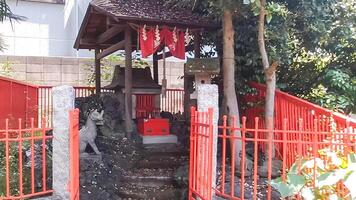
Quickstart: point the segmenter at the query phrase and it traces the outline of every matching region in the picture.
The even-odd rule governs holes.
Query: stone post
[[[70,178],[69,173],[70,167],[69,160],[69,111],[74,108],[74,91],[73,87],[69,86],[59,86],[53,88],[52,92],[53,100],[53,160],[53,183],[54,197],[57,199],[69,199],[68,185]]]
[[[201,112],[207,112],[209,108],[213,108],[213,160],[212,164],[213,174],[212,173],[213,182],[212,186],[215,187],[216,185],[216,180],[217,158],[217,151],[218,129],[219,108],[218,103],[218,86],[213,84],[201,84],[197,86],[197,103],[198,111]]]

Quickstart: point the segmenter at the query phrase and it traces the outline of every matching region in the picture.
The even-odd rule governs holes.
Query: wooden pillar
[[[185,90],[184,97],[184,111],[186,120],[189,121],[190,119],[190,108],[191,104],[190,103],[190,93],[193,92],[193,85],[194,77],[191,76],[187,76],[185,73],[184,75],[184,92]],[[201,36],[200,31],[196,31],[195,33],[194,31],[194,54],[195,58],[200,58],[201,54],[200,53],[200,46]]]
[[[100,95],[101,91],[101,72],[100,59],[98,57],[99,52],[100,54],[100,49],[95,49],[95,80],[96,94],[99,95]]]
[[[130,137],[133,130],[132,125],[132,44],[131,31],[130,27],[126,27],[125,32],[125,124],[127,137]]]
[[[158,60],[157,53],[156,51],[153,55],[153,78],[156,84],[157,82],[157,85],[159,81],[158,78]]]

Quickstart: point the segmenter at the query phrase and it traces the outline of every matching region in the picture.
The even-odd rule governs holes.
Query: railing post
[[[209,180],[208,181],[208,199],[212,199],[213,193],[213,189],[216,185],[216,179],[217,157],[217,151],[218,129],[218,125],[217,127],[219,114],[218,99],[218,86],[211,84],[203,84],[198,86],[197,85],[198,96],[197,100],[198,112],[209,112],[209,135],[209,142],[204,145],[208,145],[208,148],[204,148],[208,151],[206,152],[201,152],[211,157],[208,158],[208,163],[205,163],[205,167],[208,167],[210,176],[208,175]],[[199,151],[203,151],[204,147],[198,147]]]
[[[195,147],[195,141],[196,143],[195,137],[195,133],[194,128],[195,130],[195,124],[194,124],[196,116],[195,117],[195,112],[196,110],[193,106],[191,109],[191,115],[190,134],[190,148],[189,167],[189,200],[192,199],[192,189],[195,189],[194,186],[195,181],[192,179],[195,179],[196,175],[195,172],[195,168],[194,168],[196,160],[196,155],[194,151]]]
[[[79,167],[79,136],[79,109],[75,109],[70,111],[70,134],[69,132],[70,138],[70,181],[69,185],[70,189],[70,200],[79,200],[79,172],[80,174]]]
[[[69,111],[74,108],[74,91],[73,87],[69,86],[57,86],[59,87],[54,87],[52,92],[53,98],[53,110],[54,108],[53,117],[53,183],[54,197],[60,199],[69,199],[68,185],[70,178],[69,174],[70,170],[69,155]]]
[[[10,151],[9,132],[8,133],[9,125],[9,119],[6,119],[5,123],[5,151],[6,167],[6,197],[9,197],[10,195],[10,155],[8,154],[10,154],[9,150]]]

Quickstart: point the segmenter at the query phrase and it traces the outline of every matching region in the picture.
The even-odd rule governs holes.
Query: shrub
[[[13,197],[19,194],[19,142],[9,142],[9,166],[10,171],[9,175],[10,183],[10,193]],[[31,145],[30,140],[24,140],[22,143],[22,158],[23,164],[22,168],[23,178],[23,193],[27,194],[31,193],[31,162],[30,157]],[[34,140],[35,164],[34,162],[35,169],[35,191],[38,191],[42,189],[42,140]],[[0,197],[5,196],[6,194],[6,163],[5,142],[0,142]],[[52,153],[51,140],[46,140],[46,160],[47,182],[47,188],[51,188],[52,160]],[[23,133],[23,138],[28,137],[32,134],[28,133]],[[37,136],[41,136],[41,132],[35,132],[34,135]]]
[[[280,177],[270,182],[271,186],[278,190],[283,198],[298,195],[306,200],[323,199],[333,200],[346,199],[356,199],[356,191],[352,185],[356,180],[356,154],[352,152],[350,146],[344,144],[344,139],[350,139],[345,137],[341,134],[344,132],[339,133],[337,130],[336,124],[332,116],[330,119],[330,136],[324,142],[328,141],[328,146],[319,150],[313,154],[310,148],[307,155],[296,160],[284,178]]]

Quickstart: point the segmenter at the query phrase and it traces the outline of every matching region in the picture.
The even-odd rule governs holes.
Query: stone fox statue
[[[81,155],[85,155],[87,154],[85,151],[87,144],[89,144],[97,155],[101,154],[98,149],[95,143],[95,139],[97,135],[97,125],[103,125],[103,118],[104,110],[103,110],[99,113],[96,109],[89,114],[89,115],[85,125],[80,130],[80,153]]]

